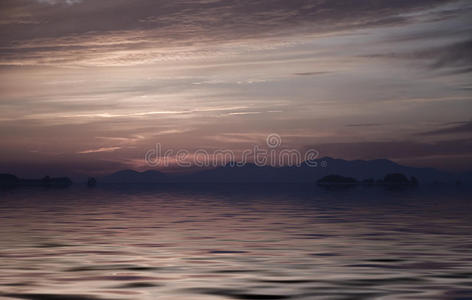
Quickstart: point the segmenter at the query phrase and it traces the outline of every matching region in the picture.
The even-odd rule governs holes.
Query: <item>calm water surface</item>
[[[23,189],[0,192],[0,299],[47,299],[295,299],[472,299],[472,222],[470,197],[458,191],[441,192],[368,190],[342,191],[327,191],[310,188],[262,187],[249,192],[247,187],[233,187],[211,192],[201,189],[159,188],[147,189],[135,188],[36,190]]]

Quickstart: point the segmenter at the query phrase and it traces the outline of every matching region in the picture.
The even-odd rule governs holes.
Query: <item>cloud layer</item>
[[[395,26],[416,22],[418,18],[414,11],[430,9],[456,1],[432,0],[410,1],[360,1],[340,0],[336,1],[306,0],[285,1],[281,0],[233,1],[162,1],[140,0],[131,2],[122,0],[76,1],[43,0],[34,2],[27,0],[4,0],[0,16],[3,21],[1,28],[2,42],[0,63],[6,65],[124,65],[219,55],[231,55],[256,44],[269,48],[271,44],[290,43],[288,37],[294,35],[301,36],[341,33],[347,31],[383,26]],[[451,19],[464,12],[458,11],[442,18]],[[49,5],[63,3],[75,5]]]

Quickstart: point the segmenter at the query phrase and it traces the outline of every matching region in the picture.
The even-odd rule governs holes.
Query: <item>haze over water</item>
[[[20,189],[0,192],[0,299],[276,299],[472,299],[472,223],[470,217],[471,204],[467,195],[458,191],[429,192],[422,190],[391,191],[383,189],[329,191],[303,186],[278,187],[265,186],[254,189],[237,186],[206,189],[142,188],[129,189],[119,188],[100,189],[46,190]]]

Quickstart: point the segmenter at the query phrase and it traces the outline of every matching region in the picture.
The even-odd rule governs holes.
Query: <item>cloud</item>
[[[230,116],[246,115],[250,115],[261,114],[261,112],[235,112],[231,113],[226,114]]]
[[[353,124],[349,124],[345,126],[348,127],[372,127],[381,126],[385,124],[377,123],[355,123]]]
[[[428,46],[422,49],[407,51],[401,51],[377,54],[365,55],[365,57],[374,58],[401,59],[415,61],[426,62],[426,66],[431,70],[438,71],[445,71],[451,74],[459,74],[472,72],[472,46],[472,39],[468,39],[466,40],[453,42],[440,46]]]
[[[439,69],[443,68],[452,67],[456,69],[456,72],[465,73],[472,72],[472,39],[455,43],[454,43],[444,47],[441,47],[427,51],[424,50],[422,54],[435,60],[435,62],[430,66],[434,69]]]
[[[83,1],[81,0],[37,0],[39,3],[52,5],[61,4],[65,4],[70,5],[77,4]]]
[[[448,125],[455,125],[453,126],[448,126],[445,128],[420,133],[419,135],[429,136],[434,135],[444,135],[455,134],[472,133],[472,121],[467,121],[469,122],[455,122],[447,124]]]
[[[103,152],[112,152],[121,149],[121,147],[100,147],[102,148],[86,150],[78,152],[76,153],[81,154],[100,153]]]
[[[315,71],[313,72],[304,72],[294,73],[294,75],[301,76],[315,76],[328,74],[331,72],[321,71]]]

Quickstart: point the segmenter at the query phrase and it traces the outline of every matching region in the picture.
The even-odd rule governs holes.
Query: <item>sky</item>
[[[20,174],[102,174],[128,168],[142,170],[150,168],[144,160],[144,153],[159,143],[165,149],[213,150],[228,149],[238,152],[258,144],[263,145],[268,134],[276,133],[282,137],[284,149],[317,149],[320,155],[346,159],[366,159],[387,158],[406,165],[434,167],[451,171],[472,170],[472,5],[471,1],[422,0],[159,0],[1,0],[0,6],[0,171]]]

